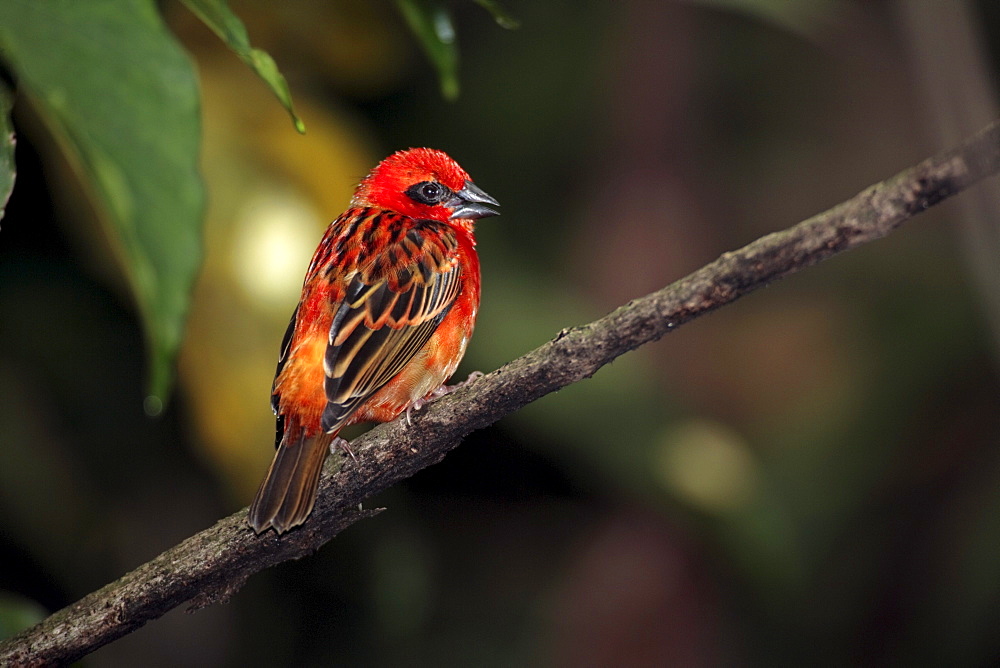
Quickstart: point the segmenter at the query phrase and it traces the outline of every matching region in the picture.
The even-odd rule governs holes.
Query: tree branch
[[[1000,120],[953,149],[925,161],[792,228],[766,236],[711,263],[667,287],[625,305],[593,323],[562,331],[551,341],[416,413],[410,428],[398,420],[375,428],[352,442],[357,461],[331,456],[322,479],[317,507],[305,525],[279,538],[271,531],[257,538],[247,525],[245,508],[190,538],[114,582],[0,644],[0,665],[41,665],[74,661],[190,600],[194,609],[232,596],[253,573],[278,563],[310,554],[354,522],[380,511],[359,509],[364,500],[440,460],[467,435],[549,393],[590,376],[608,362],[758,288],[836,254],[883,237],[915,215],[1000,170]]]

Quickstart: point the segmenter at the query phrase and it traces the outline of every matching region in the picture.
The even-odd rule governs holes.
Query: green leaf
[[[814,39],[827,27],[833,24],[838,17],[849,14],[853,7],[845,0],[811,0],[807,2],[788,2],[788,0],[689,0],[694,4],[699,4],[754,16],[808,39]]]
[[[16,175],[14,159],[15,138],[10,115],[12,103],[11,91],[0,81],[0,219],[2,219],[5,212],[5,208],[13,189]]]
[[[252,47],[244,24],[230,9],[225,0],[183,0],[184,4],[206,24],[245,63],[266,83],[290,115],[298,132],[305,134],[305,125],[295,112],[287,83],[273,59],[266,51]]]
[[[437,70],[443,97],[450,101],[457,99],[459,93],[458,70],[458,53],[454,26],[449,12],[444,4],[438,0],[396,0],[396,5],[413,33],[417,36],[425,52]]]
[[[95,198],[133,289],[146,331],[151,364],[150,406],[163,400],[171,383],[174,356],[180,343],[192,287],[202,256],[201,229],[205,194],[198,169],[200,130],[198,86],[192,63],[163,24],[152,0],[5,0],[0,3],[0,53],[23,91],[33,98],[39,113],[63,146]]]
[[[43,607],[30,599],[6,592],[0,592],[0,640],[8,638],[36,624],[47,617],[47,613]]]
[[[475,0],[476,3],[488,11],[493,17],[496,23],[503,28],[508,29],[516,29],[520,27],[520,22],[517,20],[503,8],[497,0]]]

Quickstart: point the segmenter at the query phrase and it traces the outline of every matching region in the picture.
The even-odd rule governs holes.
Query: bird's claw
[[[424,399],[422,398],[415,401],[409,406],[406,408],[405,415],[405,422],[407,427],[412,426],[411,415],[412,410],[418,410],[422,407],[424,403]]]
[[[350,442],[345,439],[338,436],[333,438],[329,446],[330,453],[335,455],[338,448],[347,453],[356,464],[357,458],[349,443]]]
[[[448,392],[450,392],[470,384],[478,380],[484,376],[484,372],[477,370],[470,372],[469,376],[463,381],[455,385],[448,388]]]
[[[472,371],[465,380],[450,386],[443,384],[439,387],[423,397],[414,401],[405,411],[405,422],[408,427],[412,426],[411,416],[411,412],[420,410],[423,406],[451,393],[474,382],[485,375],[482,371]]]

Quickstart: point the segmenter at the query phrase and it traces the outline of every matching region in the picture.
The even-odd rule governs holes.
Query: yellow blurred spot
[[[659,473],[665,485],[677,496],[702,510],[712,513],[723,513],[744,506],[753,496],[757,487],[757,465],[745,439],[733,430],[719,423],[702,420],[693,420],[671,429],[662,438],[657,454]]]
[[[283,313],[291,308],[289,297],[297,292],[302,280],[302,275],[317,242],[316,221],[323,217],[308,200],[287,189],[275,190],[269,192],[257,193],[237,212],[236,224],[240,231],[235,240],[230,258],[233,275],[249,304],[266,310],[279,309]]]

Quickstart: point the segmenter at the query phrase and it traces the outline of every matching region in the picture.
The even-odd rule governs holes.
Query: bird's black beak
[[[482,190],[471,181],[466,181],[465,186],[444,204],[453,210],[450,219],[477,219],[485,217],[499,215],[499,212],[485,205],[499,206],[498,201]]]

